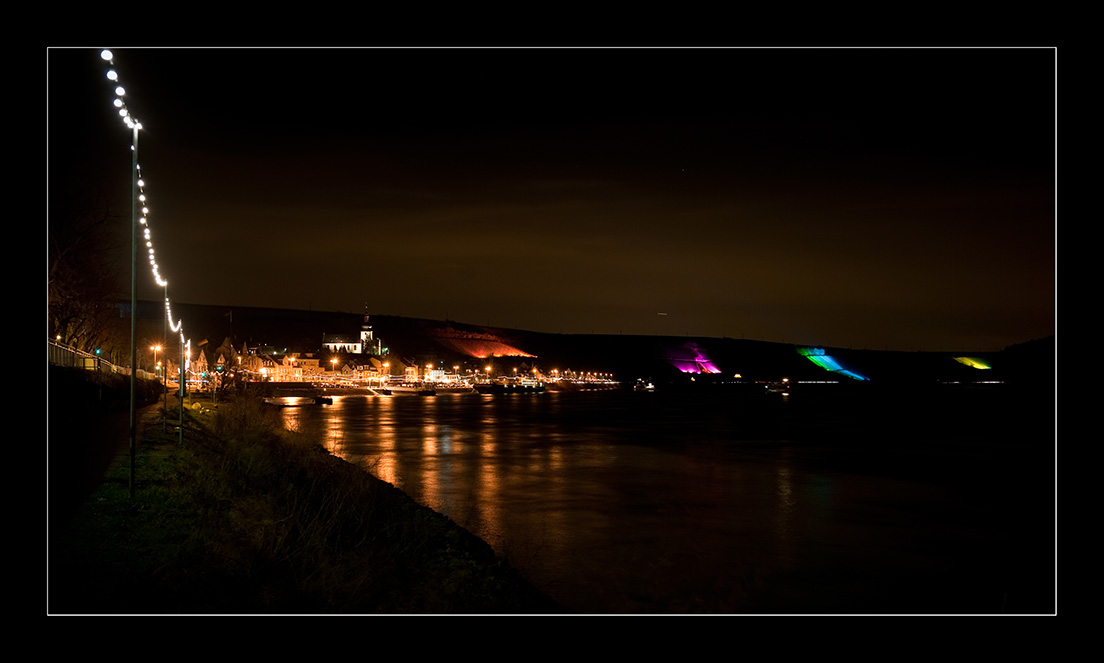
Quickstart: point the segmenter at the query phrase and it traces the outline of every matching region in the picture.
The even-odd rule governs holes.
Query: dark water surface
[[[286,424],[292,429],[323,431],[329,450],[395,486],[484,539],[534,583],[572,613],[1050,613],[1054,611],[1054,428],[1051,402],[997,387],[987,390],[947,390],[917,394],[828,392],[788,396],[710,391],[678,393],[615,391],[484,396],[337,396],[332,405],[283,409]]]

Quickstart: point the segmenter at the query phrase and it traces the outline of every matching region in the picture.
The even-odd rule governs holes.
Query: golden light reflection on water
[[[429,504],[438,505],[443,501],[443,490],[441,472],[442,455],[439,434],[439,426],[429,419],[429,415],[423,409],[423,420],[421,430],[423,467],[421,473],[421,492],[424,500]]]
[[[379,453],[371,462],[371,473],[382,480],[396,486],[400,484],[397,460],[397,426],[395,418],[394,401],[390,398],[371,398],[370,403],[370,420],[375,423],[372,433],[378,446]]]
[[[315,436],[328,451],[361,467],[376,477],[405,491],[422,504],[463,521],[493,546],[504,541],[508,508],[503,505],[504,476],[512,474],[499,468],[502,441],[508,439],[513,443],[525,443],[525,427],[509,426],[503,431],[503,419],[490,401],[474,421],[476,426],[457,427],[455,419],[459,410],[470,412],[471,401],[454,401],[449,397],[424,398],[347,396],[335,398],[333,406],[290,407],[282,409],[283,423],[288,429]],[[541,454],[527,454],[525,471],[512,473],[517,478],[546,464]],[[558,450],[553,458],[562,458]]]
[[[898,549],[912,555],[929,534],[923,527],[889,515],[929,510],[928,487],[891,478],[861,477],[820,465],[817,448],[769,437],[745,440],[736,429],[746,417],[758,416],[752,407],[728,418],[729,400],[704,411],[711,417],[709,426],[683,426],[701,413],[674,399],[671,409],[652,412],[653,404],[622,411],[609,407],[637,396],[615,394],[593,402],[577,394],[557,412],[560,395],[548,393],[539,398],[460,396],[347,397],[329,406],[289,407],[284,414],[290,428],[310,428],[336,453],[473,532],[566,605],[623,612],[654,606],[691,611],[716,607],[738,611],[752,605],[760,588],[777,586],[799,598],[823,591],[833,601],[848,578],[832,576],[835,568],[873,568],[871,578],[896,567],[883,552]],[[822,579],[808,588],[800,583],[808,571]]]
[[[535,425],[535,421],[558,418],[554,400],[534,401],[448,397],[423,398],[401,396],[335,399],[334,406],[287,408],[284,420],[301,427],[313,426],[328,450],[402,490],[421,503],[452,518],[503,554],[539,556],[533,562],[545,566],[544,558],[571,559],[580,546],[613,546],[605,538],[614,526],[609,509],[626,500],[631,514],[658,500],[657,519],[687,499],[696,500],[702,487],[702,466],[693,471],[663,464],[646,467],[648,475],[669,476],[689,472],[698,476],[697,489],[685,495],[670,492],[661,498],[634,490],[635,478],[616,469],[631,458],[641,458],[640,449],[624,458],[620,448],[607,448],[600,454],[593,444],[595,432],[589,426],[579,430]],[[769,518],[761,522],[771,530],[776,561],[788,567],[793,563],[801,510],[799,478],[787,457],[774,467],[770,483]],[[668,525],[663,536],[684,541],[684,535],[669,533],[687,530],[690,524]],[[647,451],[648,463],[672,460],[665,453]],[[521,536],[532,547],[521,550],[515,541]],[[719,491],[723,481],[703,482]]]

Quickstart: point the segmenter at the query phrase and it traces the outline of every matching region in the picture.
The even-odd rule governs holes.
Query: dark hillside
[[[865,378],[872,384],[901,385],[925,385],[941,382],[1011,381],[1052,386],[1055,372],[1053,337],[1027,342],[999,352],[906,352],[825,347],[812,350],[813,357],[804,356],[802,346],[764,341],[715,337],[555,334],[386,315],[369,316],[376,337],[394,356],[413,362],[434,361],[446,364],[476,365],[488,356],[516,353],[499,361],[549,370],[610,373],[623,382],[645,377],[659,381],[716,380],[772,381],[787,377],[793,380],[834,380],[857,382],[848,373]],[[268,345],[300,352],[319,352],[325,333],[359,334],[363,320],[363,314],[178,304],[174,306],[195,346],[204,339],[215,344],[230,336],[235,344]],[[827,356],[836,368],[826,368],[816,355]],[[148,303],[155,318],[159,304]]]

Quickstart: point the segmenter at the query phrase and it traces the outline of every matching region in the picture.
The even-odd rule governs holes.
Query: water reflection
[[[789,453],[784,447],[774,473],[776,477],[777,513],[775,520],[774,529],[777,539],[779,560],[781,564],[787,567],[792,566],[793,561],[792,557],[794,540],[794,524],[797,507],[797,495],[795,494],[793,470],[789,462]]]
[[[823,434],[823,411],[806,421],[789,418],[798,406],[795,401],[706,403],[655,394],[550,394],[504,396],[460,395],[335,398],[333,406],[286,408],[284,415],[289,428],[324,431],[330,450],[449,517],[485,540],[546,592],[571,609],[602,612],[736,612],[791,605],[832,610],[858,605],[861,611],[887,591],[886,577],[916,577],[953,566],[961,550],[991,538],[960,502],[961,490],[852,468],[840,449],[795,444],[792,435]]]

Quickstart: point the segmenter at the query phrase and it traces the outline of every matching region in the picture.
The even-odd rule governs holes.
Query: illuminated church
[[[369,322],[369,315],[365,313],[358,337],[350,334],[325,334],[322,343],[324,350],[331,352],[343,352],[353,354],[367,354],[382,355],[382,348],[380,340],[375,338],[372,326]]]

